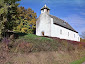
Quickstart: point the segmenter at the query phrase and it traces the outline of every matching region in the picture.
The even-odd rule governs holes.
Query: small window
[[[69,37],[69,33],[68,31],[68,35]]]
[[[47,11],[48,13],[48,10]]]
[[[62,34],[62,30],[60,30],[60,34]]]
[[[74,33],[74,37],[75,39],[75,35]]]

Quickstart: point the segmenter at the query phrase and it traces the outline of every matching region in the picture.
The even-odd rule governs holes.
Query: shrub
[[[85,39],[82,39],[81,37],[80,42],[85,42]]]

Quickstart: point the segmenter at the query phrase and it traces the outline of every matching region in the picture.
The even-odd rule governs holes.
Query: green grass
[[[53,39],[44,37],[37,36],[33,34],[27,34],[27,35],[19,37],[18,41],[19,40],[26,40],[24,41],[32,43],[36,43],[49,42],[53,42]]]
[[[67,48],[71,49],[71,48],[74,48],[74,46],[71,46],[72,44],[67,44],[67,41],[59,41],[59,40],[56,40],[51,38],[47,38],[47,37],[41,37],[41,36],[37,36],[33,34],[28,34],[24,36],[20,36],[19,39],[16,40],[20,43],[20,42],[24,41],[24,42],[31,43],[32,44],[32,48],[31,49],[32,49],[32,51],[57,51],[59,48],[61,48],[61,50],[66,50]],[[67,45],[66,44],[67,44]],[[70,47],[70,48],[69,47]]]
[[[24,36],[20,36],[16,41],[17,45],[15,46],[18,47],[16,46],[22,42],[25,42],[29,44],[29,46],[31,46],[30,51],[31,49],[31,52],[46,51],[55,51],[56,49],[56,52],[58,48],[57,43],[59,42],[50,38],[37,36],[33,34],[28,34]],[[28,49],[26,48],[25,50],[28,50],[29,48]],[[32,45],[30,45],[30,44],[31,44]],[[21,50],[22,50],[22,49],[21,48]]]
[[[83,63],[85,61],[85,57],[82,58],[83,59],[77,60],[77,61],[74,61],[75,59],[78,59],[78,56],[80,58],[80,57],[85,56],[84,52],[85,53],[85,51],[83,50],[82,51],[78,51],[78,49],[80,50],[78,46],[78,49],[76,49],[76,46],[75,46],[69,43],[68,41],[65,41],[65,40],[59,40],[58,39],[56,40],[57,39],[47,38],[47,37],[41,37],[41,36],[37,36],[33,34],[26,34],[26,35],[19,36],[19,38],[15,39],[13,41],[11,41],[8,43],[8,47],[7,47],[6,52],[8,49],[9,53],[13,52],[12,53],[17,53],[18,55],[21,53],[23,53],[22,55],[19,56],[19,57],[16,56],[16,57],[13,57],[13,59],[16,59],[17,60],[17,58],[20,58],[18,60],[22,61],[22,62],[24,62],[23,59],[24,56],[22,56],[24,53],[31,53],[32,54],[33,53],[34,56],[32,56],[34,60],[34,57],[36,56],[36,58],[35,58],[36,60],[35,61],[37,61],[38,59],[37,58],[39,58],[39,59],[43,59],[43,60],[38,60],[44,63],[43,64],[46,64],[46,63],[43,62],[44,59],[47,59],[46,62],[48,62],[47,64],[69,64],[70,63],[70,64],[80,64]],[[0,51],[5,51],[4,49],[4,47],[3,47],[4,45],[3,43],[0,43]],[[26,57],[24,59],[27,59],[29,63],[28,57],[30,59],[31,57],[27,56],[27,54],[26,54]],[[12,64],[12,62],[9,62],[10,61],[6,62],[6,64],[10,64],[11,63]],[[40,53],[40,54],[37,54],[35,55],[35,52]],[[50,62],[48,62],[48,60],[50,61],[51,60],[52,62],[50,63]],[[15,55],[10,55],[10,56],[15,56]],[[77,50],[78,52],[75,51],[73,50]],[[35,64],[38,64],[37,62]],[[18,54],[18,52],[20,53]],[[82,54],[81,52],[83,52]],[[40,55],[39,57],[38,55]],[[20,56],[22,56],[21,58]],[[73,60],[74,62],[72,62]],[[58,63],[56,63],[57,61]],[[16,61],[19,62],[19,61]],[[41,52],[41,51],[43,51]],[[55,51],[57,51],[55,52]],[[51,55],[51,54],[53,54]],[[48,56],[48,55],[50,55]],[[45,56],[43,57],[43,56]],[[71,56],[73,56],[71,57]],[[12,58],[10,57],[10,58]],[[64,59],[62,60],[62,59]],[[32,60],[32,61],[34,61]],[[55,60],[55,62],[54,61]],[[5,47],[6,48],[6,47]],[[74,53],[75,52],[75,53]],[[71,53],[71,54],[70,53]],[[42,54],[42,55],[41,54]],[[31,56],[31,55],[30,55]],[[47,56],[47,57],[46,57]],[[17,57],[17,58],[16,58]],[[27,57],[27,58],[26,58]],[[52,57],[53,57],[53,58]],[[48,58],[48,59],[47,58]],[[71,62],[71,63],[70,62]],[[20,64],[20,63],[19,63]],[[39,64],[40,64],[40,63]],[[42,63],[41,64],[42,64]]]
[[[81,58],[80,60],[76,60],[76,61],[69,63],[72,64],[83,64],[81,63],[85,62],[85,57]]]
[[[45,37],[37,36],[33,34],[25,34],[21,36],[19,36],[19,38],[9,42],[8,47],[10,52],[24,52],[22,53],[26,52],[26,53],[30,52],[34,52],[47,51],[56,51],[60,50],[64,51],[68,50],[66,51],[70,50],[73,50],[74,46],[71,44],[69,43],[68,45],[68,42],[63,40],[63,41],[58,40],[50,38]]]

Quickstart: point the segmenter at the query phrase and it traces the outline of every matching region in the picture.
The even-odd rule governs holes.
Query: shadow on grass
[[[10,32],[6,32],[2,34],[3,37],[7,37],[8,38],[12,35],[13,35],[15,39],[19,38],[19,37],[27,35],[27,33],[22,33]]]

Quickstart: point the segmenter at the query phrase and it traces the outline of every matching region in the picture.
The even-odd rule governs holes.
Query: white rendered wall
[[[48,15],[47,13],[42,13],[40,16],[40,20],[39,18],[36,22],[36,35],[41,36],[42,36],[42,32],[44,32],[44,35],[47,36],[51,36],[51,19]]]
[[[78,33],[72,31],[62,27],[57,25],[53,24],[53,19],[51,17],[51,37],[58,37],[62,39],[66,39],[76,41],[80,41],[80,35],[79,37]],[[62,30],[62,34],[60,34],[60,30]],[[68,34],[69,31],[69,36]]]
[[[66,39],[76,41],[80,41],[80,35],[79,37],[78,33],[72,31],[57,25],[53,24],[53,19],[46,13],[42,13],[39,18],[36,22],[36,35],[41,36],[42,36],[42,32],[44,32],[44,36],[57,37],[62,39]],[[60,30],[62,30],[62,34],[60,34]],[[69,31],[69,35],[68,37],[68,33]],[[75,38],[74,36],[75,34]]]

